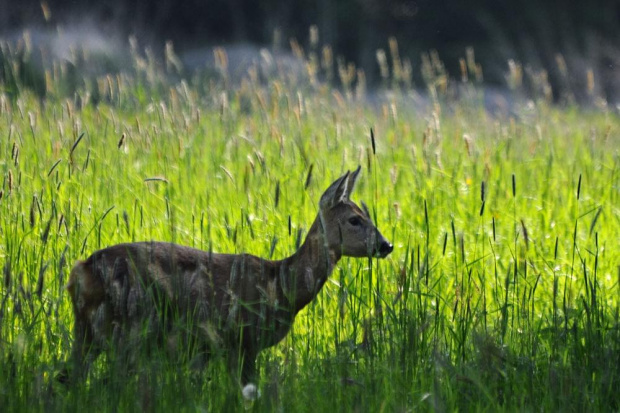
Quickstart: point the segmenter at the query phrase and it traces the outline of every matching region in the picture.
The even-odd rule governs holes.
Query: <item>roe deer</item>
[[[292,256],[278,261],[267,260],[248,254],[219,254],[165,242],[141,242],[116,245],[97,251],[84,261],[78,261],[72,269],[67,287],[73,303],[75,325],[72,357],[76,374],[84,375],[90,364],[104,348],[119,346],[129,349],[145,341],[172,351],[181,343],[191,343],[205,355],[221,350],[226,354],[233,374],[244,386],[256,378],[255,360],[258,352],[281,341],[290,329],[296,314],[316,297],[341,256],[360,257],[374,256],[384,258],[393,250],[393,246],[384,238],[372,222],[366,208],[361,209],[349,199],[360,170],[359,166],[353,173],[348,172],[332,183],[320,199],[318,215],[311,227],[303,244]]]

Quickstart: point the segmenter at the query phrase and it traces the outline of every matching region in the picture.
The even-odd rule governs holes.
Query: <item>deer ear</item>
[[[362,209],[367,218],[371,219],[368,207],[365,202],[361,201]]]
[[[358,177],[361,170],[361,165],[358,165],[358,168],[353,172],[351,174],[348,180],[346,198],[349,199],[351,194],[353,191]]]
[[[331,184],[321,197],[319,205],[322,210],[326,210],[330,208],[347,199],[348,199],[348,188],[350,177],[350,173],[348,170],[347,172]]]

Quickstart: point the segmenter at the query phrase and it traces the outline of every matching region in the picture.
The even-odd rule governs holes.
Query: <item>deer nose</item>
[[[379,253],[381,257],[385,257],[390,254],[393,250],[393,245],[386,241],[382,241],[379,247]]]

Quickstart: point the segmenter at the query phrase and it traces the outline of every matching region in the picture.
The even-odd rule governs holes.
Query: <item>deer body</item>
[[[367,213],[348,200],[360,168],[353,173],[344,175],[332,184],[321,199],[319,214],[311,227],[303,244],[293,255],[282,260],[268,260],[248,254],[218,254],[165,242],[144,242],[115,245],[95,252],[86,261],[78,261],[71,272],[68,288],[73,302],[75,318],[75,336],[73,358],[82,374],[94,358],[110,344],[131,347],[139,340],[153,341],[175,351],[180,344],[192,342],[204,355],[224,349],[234,374],[240,373],[242,385],[250,382],[255,376],[255,358],[259,351],[276,344],[286,336],[297,313],[315,298],[342,255],[357,256],[377,255],[384,257],[393,249],[372,223]]]

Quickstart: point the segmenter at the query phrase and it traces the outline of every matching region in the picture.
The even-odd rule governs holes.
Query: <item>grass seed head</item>
[[[281,182],[277,181],[275,189],[274,202],[274,206],[277,210],[278,206],[280,197],[280,183]]]
[[[51,226],[52,218],[50,218],[47,223],[45,228],[41,236],[41,241],[45,244],[47,243],[50,231]]]
[[[8,192],[11,193],[13,188],[13,174],[11,170],[9,168],[8,173]]]
[[[7,294],[7,296],[11,289],[12,283],[11,263],[9,259],[7,259],[5,263],[3,268],[4,280],[4,286],[6,294]]]
[[[37,199],[35,194],[33,197],[29,213],[29,219],[30,227],[33,228],[36,222],[36,215],[35,211]]]
[[[308,171],[305,182],[304,189],[307,189],[309,186],[312,180],[313,164],[311,164]]]
[[[374,134],[373,128],[371,126],[370,131],[371,143],[372,147],[372,151],[373,155],[376,155],[376,146]]]
[[[386,55],[385,50],[381,49],[378,49],[376,53],[376,57],[380,70],[380,74],[382,79],[385,81],[389,78],[389,68]]]
[[[526,250],[529,246],[529,237],[528,232],[523,219],[521,219],[521,224],[523,232],[525,242],[526,246]]]
[[[311,25],[309,31],[310,43],[311,47],[316,49],[318,47],[319,39],[319,30],[317,26],[315,25]]]
[[[49,261],[48,261],[40,269],[38,278],[35,291],[35,295],[40,299],[41,299],[44,286],[44,275],[49,265]]]

